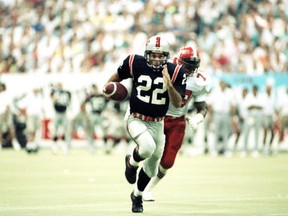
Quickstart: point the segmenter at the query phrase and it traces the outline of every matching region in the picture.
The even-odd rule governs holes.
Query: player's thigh
[[[127,122],[127,126],[128,132],[131,137],[137,145],[138,147],[138,152],[141,157],[146,158],[150,157],[155,150],[156,146],[155,140],[150,132],[147,127],[146,122],[136,118],[129,118]]]
[[[139,149],[139,155],[145,158],[150,157],[153,153],[161,156],[163,151],[165,139],[165,136],[163,132],[164,129],[163,122],[146,122],[141,120],[130,115],[127,120],[127,131],[130,136],[135,142],[138,145]]]
[[[138,137],[146,131],[148,130],[146,124],[143,123],[145,122],[141,120],[130,115],[128,118],[126,123],[127,129],[128,134],[132,137],[131,138],[135,140]]]
[[[164,151],[168,150],[169,151],[173,150],[172,149],[177,151],[180,149],[184,139],[186,126],[185,123],[186,122],[174,122],[176,123],[165,124],[165,134],[166,136],[165,149]]]

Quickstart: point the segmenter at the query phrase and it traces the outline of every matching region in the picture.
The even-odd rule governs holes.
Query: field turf
[[[124,176],[124,154],[118,154],[106,155],[100,151],[93,155],[84,150],[75,149],[68,155],[54,155],[48,150],[41,151],[36,155],[29,155],[24,152],[15,152],[11,150],[0,150],[0,216],[117,216],[123,216],[136,215],[131,212],[131,202],[129,196],[134,186],[127,183]],[[144,203],[144,210],[143,215],[154,216],[221,216],[229,215],[250,216],[288,216],[288,154],[281,153],[271,157],[247,158],[234,157],[230,158],[213,158],[209,156],[179,156],[174,166],[154,191],[156,202]]]

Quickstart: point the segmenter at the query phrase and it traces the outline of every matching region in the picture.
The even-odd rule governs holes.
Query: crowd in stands
[[[220,1],[212,0],[90,0],[0,0],[0,73],[46,73],[71,72],[81,73],[111,71],[104,68],[112,65],[119,64],[119,60],[132,52],[141,54],[145,51],[142,46],[149,36],[159,33],[165,34],[171,45],[173,55],[180,47],[195,42],[201,51],[201,66],[209,73],[234,73],[261,74],[269,72],[282,73],[287,73],[288,49],[288,0],[282,0],[224,0]]]

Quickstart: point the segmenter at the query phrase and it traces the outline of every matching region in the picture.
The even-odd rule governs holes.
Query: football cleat
[[[132,205],[132,212],[137,213],[142,213],[143,211],[143,207],[142,202],[143,204],[142,197],[143,196],[135,196],[133,192],[132,192],[130,196],[131,197]]]
[[[127,180],[130,184],[134,184],[136,182],[136,178],[137,172],[138,167],[133,167],[129,162],[131,155],[126,155],[125,160],[125,176]]]

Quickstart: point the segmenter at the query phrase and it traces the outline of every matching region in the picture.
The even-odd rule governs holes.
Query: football
[[[120,102],[126,99],[128,95],[128,91],[127,89],[122,83],[118,82],[109,82],[104,86],[103,91],[104,95],[110,99],[114,100],[115,101]]]

